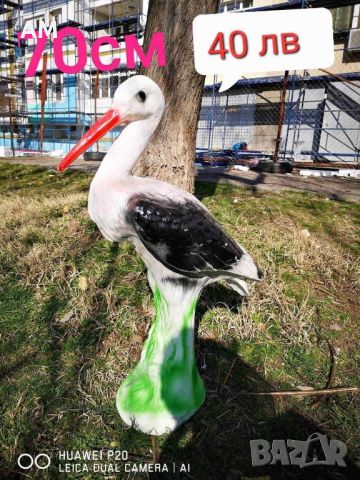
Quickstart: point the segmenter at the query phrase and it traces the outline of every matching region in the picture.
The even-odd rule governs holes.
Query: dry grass
[[[6,383],[3,387],[5,420],[0,433],[0,445],[6,453],[6,473],[11,470],[16,454],[26,446],[30,438],[38,449],[119,444],[119,436],[132,442],[130,448],[147,458],[146,442],[123,429],[114,407],[114,399],[118,386],[139,357],[153,314],[153,310],[143,265],[130,245],[115,246],[103,240],[88,218],[84,185],[90,178],[82,179],[77,189],[77,175],[67,177],[67,189],[58,189],[56,179],[47,187],[47,173],[23,167],[17,173],[24,186],[20,191],[4,188],[0,198],[0,289],[7,292],[9,300],[0,305],[2,331],[0,341],[4,351]],[[198,191],[204,202],[229,232],[251,253],[265,274],[265,281],[253,286],[250,297],[241,304],[236,294],[221,287],[206,289],[199,305],[199,338],[202,343],[221,345],[238,355],[267,381],[284,388],[293,388],[300,385],[324,386],[328,369],[328,353],[324,339],[330,339],[338,350],[338,364],[334,384],[358,384],[354,351],[358,351],[359,341],[356,322],[360,315],[358,299],[360,264],[356,251],[356,206],[319,199],[314,196],[291,193],[274,194],[258,197],[234,187],[218,186],[213,195],[210,186],[200,184]],[[352,447],[356,444],[358,434],[353,425],[354,406],[345,399],[330,408],[333,413],[331,427],[343,435]],[[221,359],[216,386],[226,376],[229,366]],[[224,422],[227,405],[219,404],[215,414]],[[329,411],[317,411],[319,422],[325,419]],[[31,186],[38,181],[41,194]],[[30,187],[22,176],[31,176]],[[187,430],[182,441],[191,437]],[[70,435],[69,428],[74,429],[76,436]]]

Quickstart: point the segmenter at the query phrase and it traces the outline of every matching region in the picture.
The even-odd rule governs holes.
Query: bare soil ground
[[[312,192],[330,199],[356,202],[360,202],[360,180],[344,178],[305,178],[296,173],[290,175],[262,173],[253,171],[241,172],[231,169],[221,167],[215,168],[205,168],[197,169],[196,178],[199,181],[227,183],[242,186],[250,189],[254,192],[276,192],[286,190],[290,190],[308,192]],[[51,169],[56,169],[59,159],[55,158],[34,156],[31,157],[0,158],[0,162],[8,162],[13,164],[34,165],[42,166]],[[71,168],[88,173],[95,173],[99,166],[99,162],[78,159]]]

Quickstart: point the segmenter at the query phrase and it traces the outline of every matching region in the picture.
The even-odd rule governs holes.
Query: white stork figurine
[[[127,125],[107,153],[90,186],[88,209],[90,217],[96,224],[105,238],[113,242],[125,240],[131,241],[147,266],[149,283],[154,295],[156,316],[143,349],[139,362],[120,387],[117,396],[117,408],[124,422],[147,434],[158,435],[172,431],[194,414],[204,401],[205,393],[203,382],[197,370],[194,352],[194,318],[196,305],[201,292],[206,285],[223,279],[242,296],[248,293],[246,279],[258,281],[261,275],[256,265],[245,249],[228,236],[209,212],[195,196],[170,184],[155,179],[132,176],[131,171],[161,119],[165,106],[164,97],[159,87],[150,79],[140,74],[128,79],[117,88],[111,109],[94,124],[59,164],[58,169],[62,171],[112,128],[120,124]]]

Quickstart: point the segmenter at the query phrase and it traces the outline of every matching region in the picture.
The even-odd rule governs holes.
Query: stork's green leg
[[[194,347],[194,320],[196,305],[201,289],[196,283],[193,287],[171,286],[163,282],[159,285],[150,282],[153,289],[156,316],[143,349],[139,362],[120,387],[117,396],[117,407],[123,420],[128,424],[147,434],[158,435],[172,431],[196,412],[205,399],[205,387],[196,367]]]

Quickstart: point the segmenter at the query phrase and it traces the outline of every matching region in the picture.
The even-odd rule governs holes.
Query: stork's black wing
[[[127,220],[134,228],[143,244],[158,261],[171,270],[189,277],[200,277],[212,275],[219,275],[222,271],[226,271],[239,261],[243,254],[241,249],[223,230],[213,217],[199,205],[190,200],[180,203],[163,196],[151,197],[147,195],[135,195],[129,199]]]

